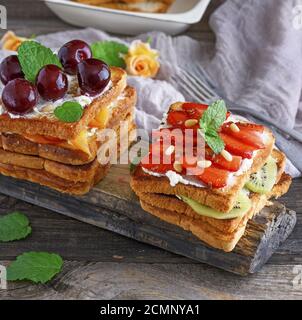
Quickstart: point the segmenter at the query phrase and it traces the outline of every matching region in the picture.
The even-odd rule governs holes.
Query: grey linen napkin
[[[296,30],[293,25],[294,14],[293,9],[302,1],[288,0],[228,0],[211,16],[210,24],[216,36],[216,42],[215,53],[206,67],[212,79],[223,91],[229,99],[243,106],[248,106],[254,109],[267,113],[277,125],[289,128],[295,127],[302,132],[302,106],[300,102],[302,85],[302,30]]]

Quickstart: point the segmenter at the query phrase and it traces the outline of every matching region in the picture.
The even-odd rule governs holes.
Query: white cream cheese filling
[[[47,101],[40,98],[39,102],[33,109],[33,111],[23,115],[18,115],[7,112],[12,119],[21,118],[29,119],[32,118],[37,118],[42,116],[46,116],[50,118],[54,116],[54,110],[65,102],[68,101],[73,101],[77,102],[84,108],[92,103],[96,99],[100,97],[106,93],[112,86],[112,81],[110,81],[103,91],[99,94],[93,97],[86,95],[75,95],[71,93],[73,86],[77,86],[78,88],[77,90],[79,94],[79,89],[77,80],[77,76],[68,76],[68,82],[69,86],[68,93],[62,98],[53,102]],[[6,112],[5,107],[0,103],[0,115]]]

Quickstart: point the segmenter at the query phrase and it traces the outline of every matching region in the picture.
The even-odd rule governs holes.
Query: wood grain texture
[[[69,196],[39,185],[28,182],[0,176],[0,191],[3,193],[79,220],[158,247],[223,269],[238,274],[245,275],[259,271],[276,250],[285,240],[292,231],[296,222],[296,212],[286,210],[284,206],[277,203],[273,206],[265,208],[261,213],[248,223],[246,232],[232,253],[227,253],[214,249],[205,244],[189,232],[185,231],[177,226],[167,223],[149,214],[142,209],[137,198],[130,188],[129,182],[130,178],[129,167],[124,165],[115,165],[111,169],[105,179],[100,183],[87,195],[80,197]]]
[[[33,225],[33,233],[28,239],[0,246],[0,260],[11,260],[21,252],[32,250],[47,250],[61,253],[65,259],[64,270],[55,280],[44,286],[34,286],[28,283],[11,283],[7,292],[0,291],[0,298],[18,299],[22,298],[35,299],[54,299],[125,298],[148,298],[152,297],[186,299],[192,298],[199,299],[301,299],[301,287],[294,288],[292,282],[295,276],[292,266],[302,264],[302,178],[294,181],[291,191],[281,201],[297,212],[297,224],[294,231],[258,274],[243,278],[162,250],[77,221],[66,217],[5,196],[0,196],[0,206],[2,214],[15,208],[25,211]],[[8,7],[9,20],[8,27],[23,36],[36,35],[73,28],[55,17],[40,0],[3,0],[0,2]],[[206,42],[213,42],[215,38],[208,25],[208,16],[223,1],[213,0],[202,22],[195,25],[188,31],[187,35]],[[5,32],[0,29],[0,36]]]
[[[293,286],[293,282],[296,275],[292,265],[274,266],[266,266],[258,273],[246,278],[238,276],[201,264],[175,264],[169,265],[165,264],[97,263],[66,261],[63,270],[53,281],[45,285],[31,285],[25,282],[10,283],[7,291],[0,291],[0,299],[14,299],[19,296],[25,299],[42,299],[46,300],[65,299],[192,299],[224,299],[228,300],[239,299],[276,299],[281,300],[302,298],[302,286]],[[2,264],[8,264],[4,260]]]

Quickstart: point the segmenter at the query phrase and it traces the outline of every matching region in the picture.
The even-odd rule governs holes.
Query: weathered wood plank
[[[0,299],[14,299],[18,298],[50,300],[61,299],[180,299],[207,299],[211,300],[218,299],[230,300],[235,299],[274,299],[281,300],[302,298],[302,287],[296,282],[294,287],[293,282],[297,275],[292,265],[276,266],[266,266],[258,273],[246,278],[240,277],[203,264],[175,264],[171,265],[161,264],[106,263],[91,263],[66,261],[63,270],[53,281],[45,285],[32,285],[28,282],[10,283],[7,291],[0,291]],[[0,262],[6,265],[7,262]]]
[[[55,252],[61,255],[66,260],[105,262],[112,262],[117,261],[121,262],[152,263],[198,263],[189,259],[152,246],[147,245],[119,235],[115,233],[84,223],[78,221],[46,209],[0,194],[0,216],[18,209],[29,217],[33,232],[27,239],[0,244],[0,260],[13,260],[18,255],[24,252],[31,251],[44,251]]]
[[[233,252],[227,254],[209,247],[201,242],[190,233],[156,218],[142,210],[136,197],[129,187],[129,170],[127,166],[113,166],[106,178],[87,195],[80,197],[75,197],[64,195],[44,187],[24,181],[17,180],[2,176],[0,178],[0,192],[57,212],[120,234],[196,260],[210,264],[228,271],[244,275],[258,271],[273,253],[292,231],[296,221],[295,213],[287,212],[284,207],[277,205],[269,210],[264,210],[262,215],[248,224],[246,233]]]

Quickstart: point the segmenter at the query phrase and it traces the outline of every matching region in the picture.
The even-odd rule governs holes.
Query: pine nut
[[[170,110],[173,111],[180,111],[184,110],[182,108],[182,103],[180,102],[176,103],[174,103],[174,104],[170,106]]]
[[[190,119],[185,121],[185,126],[187,127],[191,127],[195,126],[198,122],[198,120],[196,119]]]
[[[173,151],[174,153],[175,147],[172,145],[168,147],[165,151],[165,155],[169,156],[172,155]]]
[[[233,122],[230,126],[230,128],[233,132],[237,133],[241,131],[240,130],[238,126],[234,123]]]
[[[224,158],[226,160],[230,162],[233,160],[233,156],[227,151],[224,149],[221,153],[221,154]]]
[[[55,107],[51,104],[44,106],[41,111],[44,112],[48,113],[49,112],[53,112],[54,108]]]
[[[212,162],[208,160],[201,160],[197,162],[197,165],[201,168],[209,168],[212,164]]]
[[[182,169],[182,164],[180,162],[176,161],[175,160],[173,167],[176,172],[181,173],[183,168]]]

